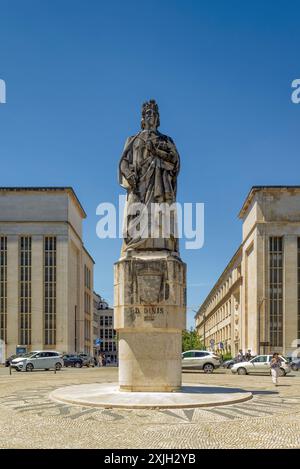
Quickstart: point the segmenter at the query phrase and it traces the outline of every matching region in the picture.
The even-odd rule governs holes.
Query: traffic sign
[[[96,339],[95,340],[95,345],[99,345],[104,341],[102,339],[98,338]]]

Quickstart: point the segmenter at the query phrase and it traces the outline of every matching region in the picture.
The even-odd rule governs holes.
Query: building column
[[[295,341],[297,338],[297,316],[298,308],[297,304],[298,300],[297,289],[297,235],[285,235],[283,247],[284,251],[284,273],[283,280],[284,278],[283,305],[283,354],[286,354],[297,348]]]
[[[19,237],[16,235],[8,235],[7,238],[7,340],[6,355],[8,356],[16,353],[16,347],[19,343]]]
[[[32,256],[31,263],[32,261],[31,276],[31,327],[32,331],[31,340],[31,350],[42,350],[44,347],[44,296],[43,292],[44,266],[44,239],[42,235],[32,235]]]

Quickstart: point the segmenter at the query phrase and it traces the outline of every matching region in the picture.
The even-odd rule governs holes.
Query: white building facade
[[[220,342],[225,350],[236,355],[241,348],[245,353],[248,349],[254,354],[275,352],[299,355],[298,342],[300,346],[300,186],[255,186],[250,191],[239,214],[243,222],[243,231],[242,244],[199,309],[195,318],[197,331],[207,347],[220,350]]]
[[[66,353],[83,352],[92,353],[92,317],[93,269],[94,261],[84,247],[82,239],[82,221],[86,215],[72,188],[67,187],[57,188],[22,188],[0,188],[0,339],[4,345],[6,357],[15,353],[18,347],[28,350],[53,349]]]

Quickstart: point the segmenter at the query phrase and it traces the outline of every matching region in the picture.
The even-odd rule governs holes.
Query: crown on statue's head
[[[144,124],[143,124],[146,114],[147,110],[152,109],[155,113],[157,116],[157,127],[160,125],[159,110],[158,106],[155,100],[154,99],[150,99],[150,100],[143,103],[142,108],[142,128],[144,128]]]
[[[142,108],[142,113],[144,117],[145,112],[149,109],[153,109],[157,114],[159,113],[159,109],[157,104],[155,100],[154,99],[150,99],[150,100],[143,103]]]

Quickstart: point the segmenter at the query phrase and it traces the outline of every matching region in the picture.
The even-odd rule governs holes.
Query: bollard
[[[56,364],[54,367],[54,374],[56,374]]]
[[[11,376],[11,363],[9,366],[9,373]]]

